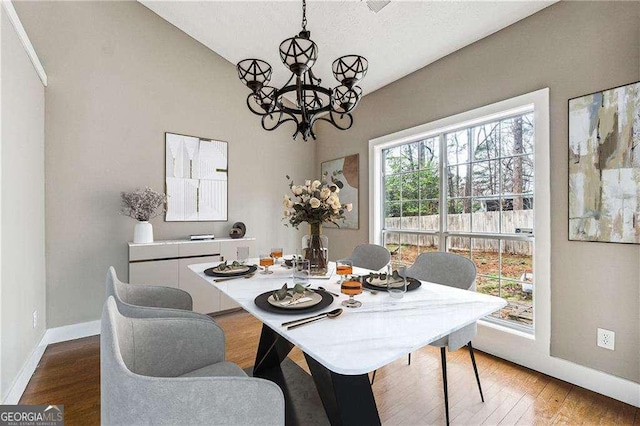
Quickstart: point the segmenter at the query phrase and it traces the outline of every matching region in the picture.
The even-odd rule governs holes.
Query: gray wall
[[[45,332],[45,244],[44,145],[44,88],[3,7],[1,14],[1,108],[2,112],[1,151],[1,223],[2,235],[1,244],[0,309],[1,317],[0,340],[0,402],[5,399],[18,374]],[[37,327],[33,329],[32,314],[37,309],[40,319]]]
[[[120,191],[146,186],[160,190],[164,189],[164,131],[229,141],[229,223],[165,223],[162,217],[152,220],[156,239],[182,238],[193,233],[211,232],[225,237],[234,221],[244,221],[250,236],[257,237],[257,250],[266,250],[276,243],[291,251],[300,244],[300,234],[281,225],[281,199],[287,188],[285,173],[302,180],[315,162],[314,145],[292,141],[290,127],[267,133],[261,129],[258,118],[248,111],[245,102],[248,91],[238,80],[234,66],[136,2],[16,2],[15,7],[48,74],[49,84],[46,90],[46,176],[47,324],[48,328],[98,319],[104,298],[104,280],[107,267],[112,264],[126,278],[128,252],[126,244],[133,236],[134,220],[119,215]]]
[[[432,64],[364,98],[356,111],[353,129],[346,132],[324,131],[316,152],[318,162],[353,153],[360,153],[360,229],[356,231],[327,229],[333,258],[347,257],[356,243],[368,241],[368,140],[545,87],[550,87],[552,247],[551,303],[552,313],[551,355],[635,381],[640,381],[640,247],[633,245],[568,242],[567,121],[567,100],[576,96],[640,80],[639,2],[561,2]],[[616,331],[616,350],[612,352],[595,346],[597,326]]]

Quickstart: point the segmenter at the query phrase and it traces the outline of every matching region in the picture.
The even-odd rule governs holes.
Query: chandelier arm
[[[323,120],[321,121],[326,121],[332,124],[332,125],[340,130],[348,130],[353,124],[353,116],[349,113],[340,114],[330,110],[329,117],[330,118],[326,118],[326,116],[318,117],[313,121]],[[345,115],[348,119],[348,125],[344,124],[340,124],[340,122]],[[336,120],[333,115],[339,115],[340,119]]]
[[[266,115],[268,114],[263,111],[254,109],[250,101],[254,96],[253,94],[249,94],[246,101],[248,108],[251,112],[257,115],[262,116]]]
[[[262,118],[261,122],[263,129],[268,131],[272,131],[276,129],[281,125],[285,123],[290,121],[296,123],[296,129],[298,125],[298,121],[296,117],[292,115],[281,110],[273,112],[272,114],[264,114]],[[266,119],[273,116],[274,114],[278,114],[278,118],[276,123],[272,126],[268,126],[266,123]],[[290,118],[281,119],[286,114]]]
[[[315,77],[315,76],[312,69],[309,69],[307,73],[308,74],[309,74],[311,84],[320,85],[322,80],[319,78]]]

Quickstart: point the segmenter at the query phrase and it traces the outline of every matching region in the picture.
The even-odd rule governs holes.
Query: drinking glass
[[[246,247],[238,247],[237,250],[237,260],[243,264],[246,262],[249,257],[249,247],[244,246]]]
[[[351,308],[356,308],[361,306],[363,304],[361,302],[354,299],[354,296],[362,293],[362,284],[359,277],[355,276],[349,276],[341,283],[341,292],[349,296],[349,299],[342,302],[343,306]]]
[[[274,259],[274,263],[278,264],[277,263],[277,259],[283,256],[283,248],[272,248],[271,251],[271,255]]]
[[[309,283],[310,273],[310,262],[307,260],[299,258],[294,258],[293,275],[293,281],[294,285],[299,284],[306,287]]]
[[[396,261],[392,261],[388,264],[387,279],[387,291],[392,298],[402,298],[407,290],[406,265],[402,262]]]
[[[342,284],[343,280],[344,280],[344,276],[349,275],[353,273],[353,265],[351,259],[341,259],[336,262],[336,274],[340,276],[340,281],[339,279],[338,284]]]
[[[261,254],[259,260],[259,262],[260,266],[264,267],[264,270],[260,273],[263,274],[271,274],[274,272],[269,270],[269,266],[275,265],[274,264],[274,260],[271,254]]]

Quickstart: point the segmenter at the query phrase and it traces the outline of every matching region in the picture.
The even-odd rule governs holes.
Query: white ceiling
[[[336,58],[349,54],[360,54],[369,60],[369,72],[360,84],[366,94],[378,89],[457,50],[518,21],[554,3],[553,1],[393,1],[377,14],[370,11],[364,1],[309,1],[307,7],[307,27],[319,49],[319,57],[313,68],[315,75],[323,80],[323,86],[334,87],[337,82],[332,76],[331,65]],[[283,40],[297,34],[301,28],[301,1],[160,1],[138,0],[163,18],[234,64],[245,58],[256,58],[265,60],[271,64],[273,71],[271,85],[281,87],[291,75],[279,59],[278,48]]]

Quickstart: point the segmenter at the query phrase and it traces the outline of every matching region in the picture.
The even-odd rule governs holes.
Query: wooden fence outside
[[[516,210],[516,211],[494,212],[479,212],[471,214],[453,214],[447,215],[447,228],[452,231],[471,232],[471,218],[473,221],[473,232],[488,233],[498,233],[500,224],[500,214],[502,214],[502,227],[505,232],[514,233],[516,228],[533,228],[533,210]],[[398,218],[385,218],[385,229],[401,229],[406,231],[415,230],[435,230],[439,228],[440,215],[433,215],[429,216],[417,216]],[[468,251],[471,247],[474,250],[495,252],[499,251],[499,241],[494,239],[459,237],[450,237],[449,248],[456,250]],[[403,234],[386,232],[386,244],[418,245],[425,248],[436,247],[438,242],[438,236],[412,234]],[[533,248],[531,243],[527,242],[503,240],[503,252],[513,254],[532,255]]]

